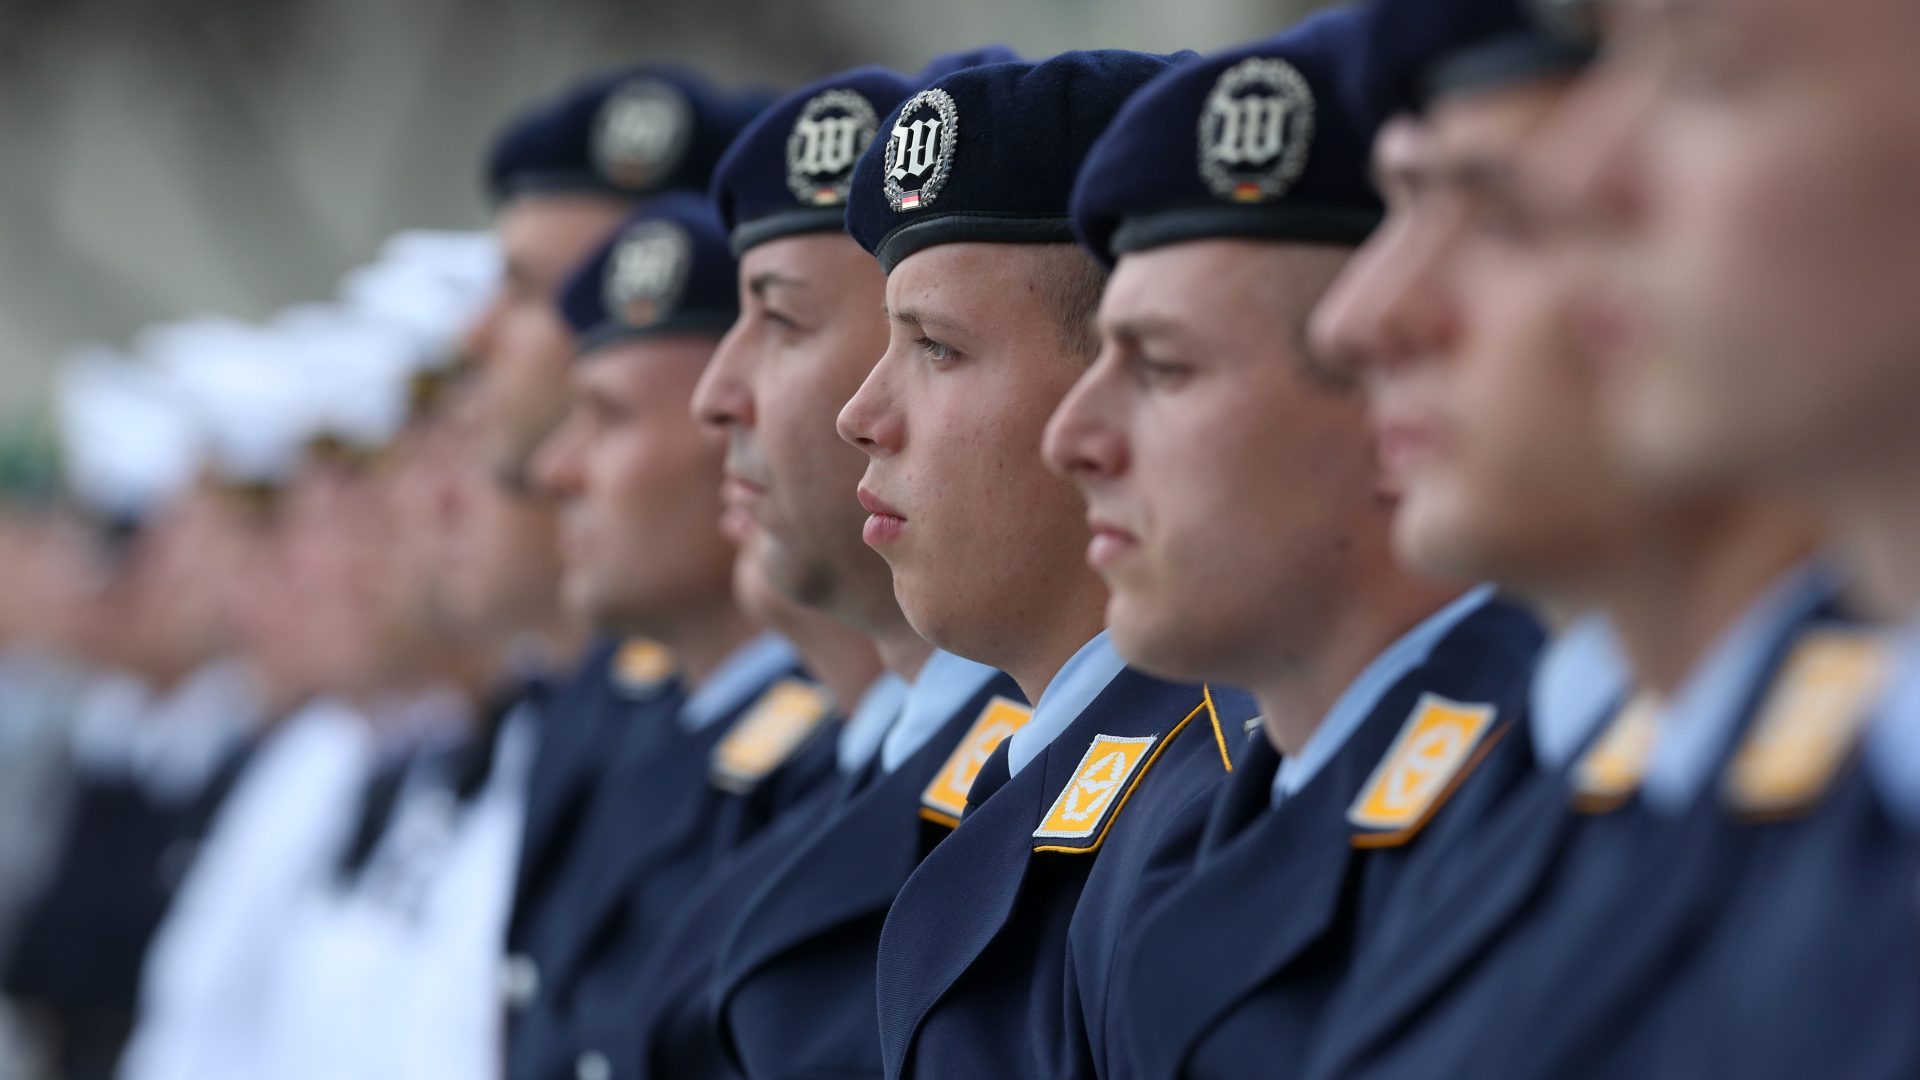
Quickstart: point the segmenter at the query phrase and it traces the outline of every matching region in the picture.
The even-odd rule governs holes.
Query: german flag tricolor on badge
[[[983,765],[1003,741],[1027,723],[1031,716],[1031,708],[1003,697],[995,697],[986,705],[922,795],[921,817],[949,828],[957,827],[966,806],[968,794]]]
[[[1505,730],[1495,726],[1497,711],[1494,705],[1459,703],[1431,693],[1423,695],[1347,813],[1349,822],[1357,831],[1351,840],[1354,847],[1374,848],[1404,845],[1417,835]]]
[[[711,760],[711,779],[715,786],[736,794],[745,794],[790,758],[819,728],[830,712],[827,694],[820,686],[798,679],[785,679],[770,688],[727,733],[714,750]]]

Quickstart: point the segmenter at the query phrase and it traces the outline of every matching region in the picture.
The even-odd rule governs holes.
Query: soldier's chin
[[[1205,635],[1196,633],[1193,623],[1176,612],[1164,610],[1147,598],[1117,588],[1110,592],[1107,609],[1109,637],[1114,647],[1129,665],[1154,676],[1172,681],[1205,681],[1219,676],[1217,654],[1205,645]]]
[[[1401,494],[1394,514],[1392,536],[1394,554],[1404,569],[1419,576],[1442,581],[1472,581],[1484,579],[1495,546],[1472,514],[1463,513],[1460,500],[1429,485],[1410,485]]]

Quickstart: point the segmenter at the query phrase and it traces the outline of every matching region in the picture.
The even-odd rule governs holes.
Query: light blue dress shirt
[[[864,692],[855,708],[843,725],[837,741],[837,766],[842,775],[852,775],[859,772],[879,750],[882,741],[899,716],[909,688],[907,681],[889,672],[882,672]]]
[[[780,672],[798,665],[799,657],[793,646],[777,634],[763,633],[730,653],[687,698],[679,713],[678,721],[689,732],[701,731],[745,706]]]
[[[1125,667],[1125,662],[1112,647],[1108,631],[1102,631],[1077,651],[1062,667],[1042,693],[1029,721],[1009,738],[1008,746],[1010,775],[1016,775],[1074,722]]]
[[[1892,672],[1868,734],[1865,755],[1866,766],[1892,815],[1909,829],[1920,830],[1920,619],[1914,620],[1900,632],[1892,659]]]
[[[1541,656],[1532,681],[1529,704],[1529,724],[1536,760],[1551,772],[1565,771],[1599,726],[1616,712],[1632,690],[1632,674],[1608,618],[1597,613],[1578,618],[1551,642]]]
[[[1000,672],[990,667],[937,649],[924,664],[907,693],[897,721],[887,732],[881,748],[881,767],[891,774],[910,758],[949,721],[958,708],[981,691]]]

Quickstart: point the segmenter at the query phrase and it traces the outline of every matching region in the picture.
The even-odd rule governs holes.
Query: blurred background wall
[[[371,257],[380,238],[404,227],[478,227],[486,220],[476,182],[478,157],[493,126],[518,105],[592,66],[645,58],[677,57],[726,76],[784,85],[866,61],[915,68],[934,52],[997,39],[1033,56],[1072,47],[1214,48],[1270,32],[1317,3],[1313,0],[0,0],[0,423],[40,406],[50,366],[63,346],[81,340],[120,342],[148,322],[208,311],[258,318],[289,302],[325,296],[342,270]]]

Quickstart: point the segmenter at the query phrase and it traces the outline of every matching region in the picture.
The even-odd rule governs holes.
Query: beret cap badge
[[[879,117],[872,104],[857,91],[843,88],[828,89],[809,99],[794,122],[786,147],[787,183],[795,198],[808,205],[829,206],[844,204],[850,190],[854,165],[878,131]]]
[[[1299,70],[1284,60],[1270,57],[1251,57],[1224,71],[1207,97],[1199,121],[1199,171],[1208,188],[1220,198],[1242,203],[1263,202],[1283,197],[1306,169],[1315,127],[1315,100],[1310,86]]]
[[[683,92],[665,80],[649,77],[636,78],[609,95],[595,122],[592,148],[595,161],[602,173],[619,185],[634,189],[645,189],[673,170],[686,150],[691,134],[692,109]]]
[[[892,209],[897,212],[915,211],[934,202],[950,175],[958,133],[959,112],[952,96],[940,88],[924,90],[904,105],[886,143],[883,164],[883,188]],[[917,185],[911,189],[904,186],[906,182]]]
[[[669,220],[650,220],[634,226],[623,236],[607,265],[604,282],[606,308],[632,328],[643,329],[670,317],[685,285],[691,258],[691,242],[682,227]]]

